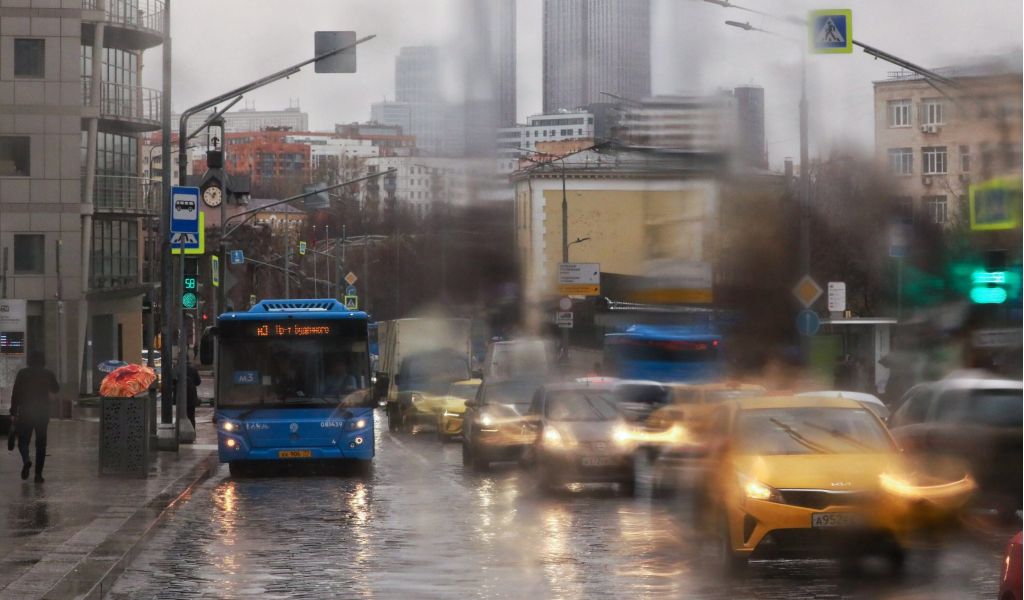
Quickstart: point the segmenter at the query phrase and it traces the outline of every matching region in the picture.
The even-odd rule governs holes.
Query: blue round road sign
[[[799,333],[804,336],[812,336],[816,334],[820,328],[821,322],[817,314],[813,310],[805,309],[798,314],[796,322],[797,328]]]

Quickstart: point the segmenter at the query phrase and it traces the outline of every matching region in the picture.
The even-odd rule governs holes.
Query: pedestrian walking
[[[42,474],[45,462],[47,441],[47,432],[51,394],[59,392],[59,385],[55,375],[45,367],[45,356],[39,351],[29,353],[27,367],[22,369],[17,373],[12,390],[11,413],[15,421],[17,444],[23,463],[20,479],[26,480],[33,465],[29,450],[31,439],[35,435],[35,482],[40,483],[44,481]]]
[[[187,417],[195,430],[196,422],[195,414],[197,406],[199,402],[198,397],[198,387],[202,381],[197,368],[189,361],[186,366],[186,403]],[[178,368],[174,368],[174,397],[177,397]]]

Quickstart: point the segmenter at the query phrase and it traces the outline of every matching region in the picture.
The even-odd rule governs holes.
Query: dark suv
[[[533,443],[534,436],[523,417],[529,407],[535,392],[543,382],[533,379],[512,379],[500,380],[486,379],[479,388],[475,400],[467,401],[463,424],[463,441],[462,448],[463,464],[477,471],[487,470],[491,462],[504,461],[516,461],[521,458],[526,447]]]
[[[935,475],[956,477],[966,468],[979,485],[978,503],[1008,516],[1021,507],[1022,451],[1022,415],[1024,407],[1024,385],[1019,381],[974,376],[950,378],[913,387],[905,395],[889,422],[893,434],[908,454],[921,460]]]

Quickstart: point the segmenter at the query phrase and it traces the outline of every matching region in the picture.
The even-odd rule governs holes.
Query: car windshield
[[[667,389],[661,385],[647,384],[621,384],[615,387],[612,401],[619,402],[652,405],[659,405],[666,404],[669,399],[669,393]]]
[[[519,380],[492,383],[485,386],[483,400],[484,404],[503,404],[512,405],[523,408],[529,405],[535,392],[541,384],[535,382]]]
[[[566,391],[554,392],[549,395],[545,403],[545,417],[552,421],[609,421],[619,418],[619,413],[606,394],[601,392],[580,390],[582,391]]]
[[[455,397],[465,400],[470,400],[474,398],[479,387],[479,384],[473,383],[475,384],[458,384],[452,385],[449,391],[449,395]]]
[[[400,386],[407,387],[417,382],[438,381],[455,381],[469,378],[470,374],[466,357],[457,354],[445,352],[409,356],[403,361],[400,375],[401,381]]]
[[[740,411],[737,422],[735,437],[740,454],[782,455],[807,454],[851,454],[889,452],[894,451],[894,447],[882,424],[865,408],[803,407],[798,408],[748,409]]]
[[[1021,390],[1003,389],[1004,390],[975,390],[969,396],[966,414],[966,421],[976,424],[997,427],[1015,427],[1020,428],[1024,419],[1024,397]]]

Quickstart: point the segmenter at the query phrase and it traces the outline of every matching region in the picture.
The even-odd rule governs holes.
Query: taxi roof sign
[[[808,19],[811,52],[825,54],[852,53],[853,46],[852,23],[852,9],[826,9],[810,11]]]

